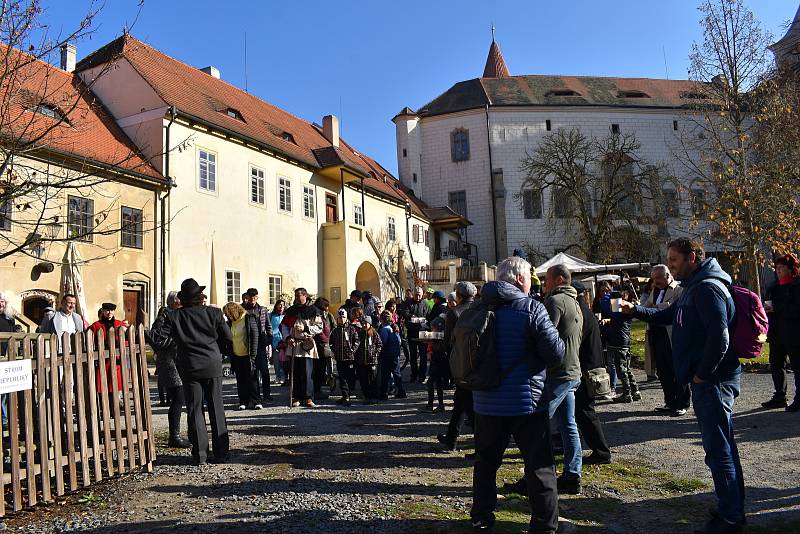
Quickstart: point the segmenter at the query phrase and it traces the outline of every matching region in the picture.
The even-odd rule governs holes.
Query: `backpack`
[[[453,345],[449,359],[449,363],[452,377],[459,388],[475,391],[488,390],[499,386],[502,380],[515,368],[527,358],[526,354],[513,364],[505,373],[501,373],[495,346],[495,322],[496,318],[494,307],[482,305],[476,305],[462,311],[453,330],[452,341]]]
[[[761,355],[765,341],[766,343],[769,324],[767,316],[760,297],[755,293],[744,287],[733,285],[727,286],[720,281],[713,279],[709,282],[718,287],[723,287],[732,298],[736,312],[735,321],[731,333],[731,344],[733,352],[738,358],[749,359],[756,358]]]

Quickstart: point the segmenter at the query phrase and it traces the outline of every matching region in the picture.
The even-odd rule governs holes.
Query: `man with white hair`
[[[473,391],[475,418],[475,458],[473,478],[473,504],[470,512],[473,529],[489,531],[494,527],[496,499],[496,474],[512,435],[523,458],[531,512],[530,531],[555,533],[558,526],[558,500],[547,400],[544,390],[547,367],[562,363],[564,356],[564,346],[543,305],[528,296],[531,284],[531,265],[520,257],[509,257],[497,266],[496,281],[489,282],[482,288],[480,305],[495,310],[495,351],[501,378],[500,386],[487,390]]]
[[[690,404],[690,392],[688,384],[681,384],[676,380],[675,371],[672,359],[672,326],[649,324],[648,337],[651,352],[655,358],[657,372],[664,396],[664,405],[655,410],[673,416],[680,416],[685,414]],[[669,308],[681,295],[682,289],[673,278],[666,265],[660,264],[652,267],[651,276],[653,283],[652,296],[648,308],[655,308],[661,310]]]

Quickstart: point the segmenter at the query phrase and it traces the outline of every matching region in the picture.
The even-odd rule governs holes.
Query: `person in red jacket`
[[[119,335],[119,329],[123,326],[127,328],[129,326],[127,321],[120,321],[114,318],[114,312],[117,307],[114,303],[103,303],[99,312],[99,319],[88,327],[93,333],[96,341],[101,330],[105,340],[105,346],[101,347],[97,346],[98,350],[109,349],[110,345],[108,330],[113,328],[115,341],[115,345],[119,351],[120,346]],[[106,361],[107,387],[108,393],[113,391],[111,368],[111,360],[109,357]],[[121,370],[117,359],[116,366],[116,377],[118,389],[122,390],[122,381]],[[97,392],[101,392],[100,377],[98,373],[96,380]]]

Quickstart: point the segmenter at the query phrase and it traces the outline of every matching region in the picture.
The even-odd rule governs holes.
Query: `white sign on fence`
[[[24,359],[22,360],[8,361],[0,362],[0,394],[4,394],[14,392],[32,389],[32,372],[31,359]]]

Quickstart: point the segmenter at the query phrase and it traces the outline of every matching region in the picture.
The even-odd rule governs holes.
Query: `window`
[[[453,162],[457,162],[469,160],[470,155],[469,146],[469,134],[467,129],[456,129],[451,134],[451,156]]]
[[[651,98],[648,94],[638,90],[630,90],[626,91],[618,91],[618,98]]]
[[[612,124],[611,126],[611,130],[612,134],[618,134],[620,133],[620,129],[619,124]]]
[[[675,218],[680,217],[680,211],[678,191],[674,189],[663,189],[663,203],[666,217]]]
[[[394,217],[389,216],[387,219],[387,234],[388,240],[392,242],[396,241],[396,226]]]
[[[678,130],[678,122],[679,121],[675,120],[673,122],[673,130],[676,131]]]
[[[226,282],[226,296],[227,302],[240,302],[241,298],[241,292],[240,271],[225,270]]]
[[[430,230],[426,229],[424,231],[424,243],[426,247],[429,247],[430,244],[429,239],[429,231]]]
[[[11,207],[12,205],[10,201],[7,201],[0,203],[0,230],[8,231],[11,230],[11,226],[12,214]]]
[[[244,122],[244,120],[242,114],[237,110],[233,108],[227,108],[225,111],[226,115],[231,118]]]
[[[553,187],[553,197],[552,201],[553,205],[553,216],[556,218],[571,218],[573,215],[572,199],[568,190],[560,187]]]
[[[291,187],[291,183],[290,179],[283,177],[279,177],[278,182],[278,204],[279,210],[289,213],[292,211]]]
[[[551,122],[552,121],[548,119],[547,121],[546,119],[546,131],[551,131],[552,127]]]
[[[275,302],[279,299],[282,292],[282,277],[279,275],[269,275],[268,280],[268,296],[270,305],[274,306]]]
[[[412,243],[419,243],[423,242],[424,238],[421,225],[414,224],[412,228]]]
[[[701,189],[697,188],[691,188],[691,206],[692,212],[694,216],[700,216],[704,214],[705,208],[705,191]]]
[[[92,241],[93,220],[94,212],[92,200],[80,197],[68,196],[68,211],[67,234],[69,238],[74,238],[81,241],[90,242]]]
[[[121,245],[124,247],[143,249],[143,214],[142,210],[124,206],[121,207]]]
[[[577,96],[581,96],[580,93],[573,90],[565,89],[554,90],[549,91],[544,95],[547,97],[564,97]]]
[[[313,187],[307,186],[303,186],[303,216],[311,219],[315,218],[315,192]]]
[[[265,203],[265,182],[264,171],[258,167],[250,166],[250,183],[251,187],[250,196],[250,201],[257,204],[264,205]]]
[[[407,157],[407,149],[403,148],[402,151],[402,156],[403,158]]]
[[[353,213],[354,223],[363,226],[365,223],[363,210],[361,205],[355,204],[353,206]]]
[[[412,177],[413,183],[417,183],[418,179],[417,177],[417,173],[412,173]]]
[[[216,154],[200,148],[198,157],[199,163],[199,189],[210,192],[216,192]]]
[[[527,189],[522,192],[523,215],[525,219],[542,219],[542,195],[540,189]]]
[[[458,191],[452,191],[448,193],[448,206],[454,211],[463,217],[467,217],[466,194],[466,190],[460,190]]]
[[[47,104],[40,104],[37,106],[28,108],[29,111],[42,115],[55,120],[68,122],[66,118],[60,110],[55,106]]]

